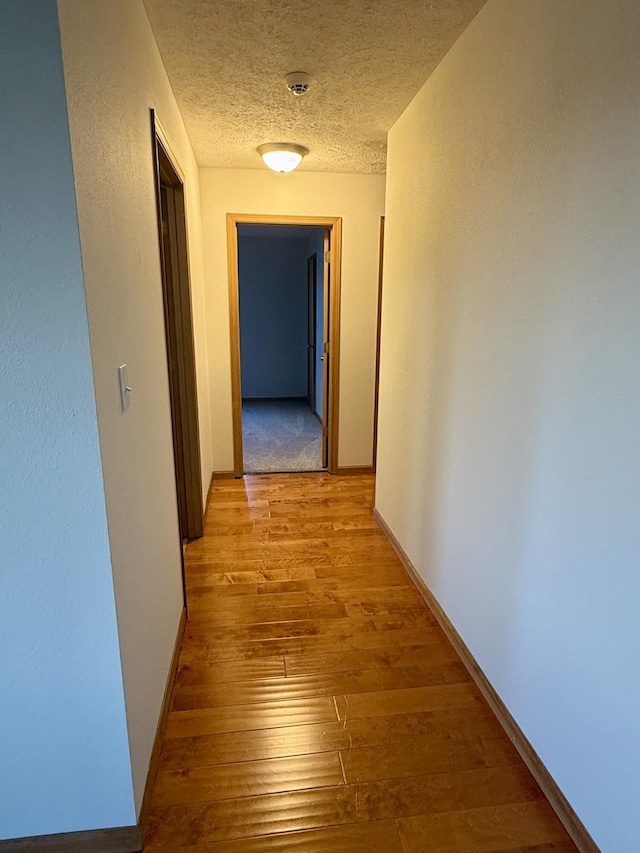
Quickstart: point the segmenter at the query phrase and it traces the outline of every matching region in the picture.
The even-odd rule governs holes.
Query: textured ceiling
[[[255,147],[265,142],[291,141],[311,149],[300,168],[312,171],[384,173],[386,133],[486,0],[278,0],[143,0],[200,166],[264,168]],[[284,75],[297,69],[312,74],[315,81],[307,94],[297,99],[286,90]]]

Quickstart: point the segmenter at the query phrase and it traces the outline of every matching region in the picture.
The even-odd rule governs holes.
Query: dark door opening
[[[383,263],[384,259],[384,232],[385,218],[381,215],[379,230],[379,247],[378,280],[377,320],[376,335],[376,354],[375,369],[374,392],[374,418],[373,451],[372,458],[374,473],[377,469],[378,422],[379,396],[380,364],[381,330],[382,314]]]
[[[153,135],[156,172],[156,182],[163,293],[175,471],[180,534],[183,541],[203,536],[203,511],[195,364],[183,181],[159,133],[154,119]]]

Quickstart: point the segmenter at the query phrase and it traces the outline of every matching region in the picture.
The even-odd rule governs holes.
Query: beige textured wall
[[[389,133],[377,506],[603,852],[623,853],[637,849],[637,795],[640,788],[640,672],[638,662],[640,436],[640,158],[637,147],[640,136],[640,6],[626,0],[530,0],[490,0]]]
[[[136,804],[139,808],[182,604],[181,569],[173,461],[149,110],[155,108],[185,176],[197,358],[204,489],[208,486],[211,468],[207,368],[204,321],[198,174],[196,164],[141,2],[137,0],[110,0],[106,3],[60,0],[59,8],[86,293],[120,643]],[[127,362],[132,393],[130,409],[123,415],[120,410],[117,367]]]
[[[298,172],[285,175],[270,172],[266,168],[253,170],[201,169],[201,197],[211,386],[213,466],[216,471],[233,471],[228,289],[226,235],[226,213],[316,215],[343,217],[339,442],[339,466],[364,466],[372,464],[372,447],[379,219],[384,208],[384,177],[378,176]]]

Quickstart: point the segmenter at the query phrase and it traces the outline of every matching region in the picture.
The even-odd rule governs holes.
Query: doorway
[[[384,257],[384,237],[385,217],[381,215],[379,227],[379,244],[378,277],[377,313],[376,336],[376,353],[375,368],[374,391],[374,419],[373,448],[372,461],[374,474],[377,470],[378,425],[379,400],[380,360],[381,338],[382,310],[383,267]]]
[[[152,110],[154,157],[164,311],[177,500],[180,535],[183,541],[201,537],[203,533],[203,511],[195,362],[183,179],[160,126]]]
[[[337,471],[337,425],[338,399],[340,262],[341,226],[340,218],[227,215],[228,233],[234,445],[234,474],[239,477],[246,473],[309,470]]]

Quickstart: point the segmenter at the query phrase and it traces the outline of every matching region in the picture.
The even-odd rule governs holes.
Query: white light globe
[[[264,162],[271,170],[282,173],[291,172],[299,165],[303,158],[309,151],[302,146],[288,143],[268,143],[258,147],[258,153],[261,155]]]

